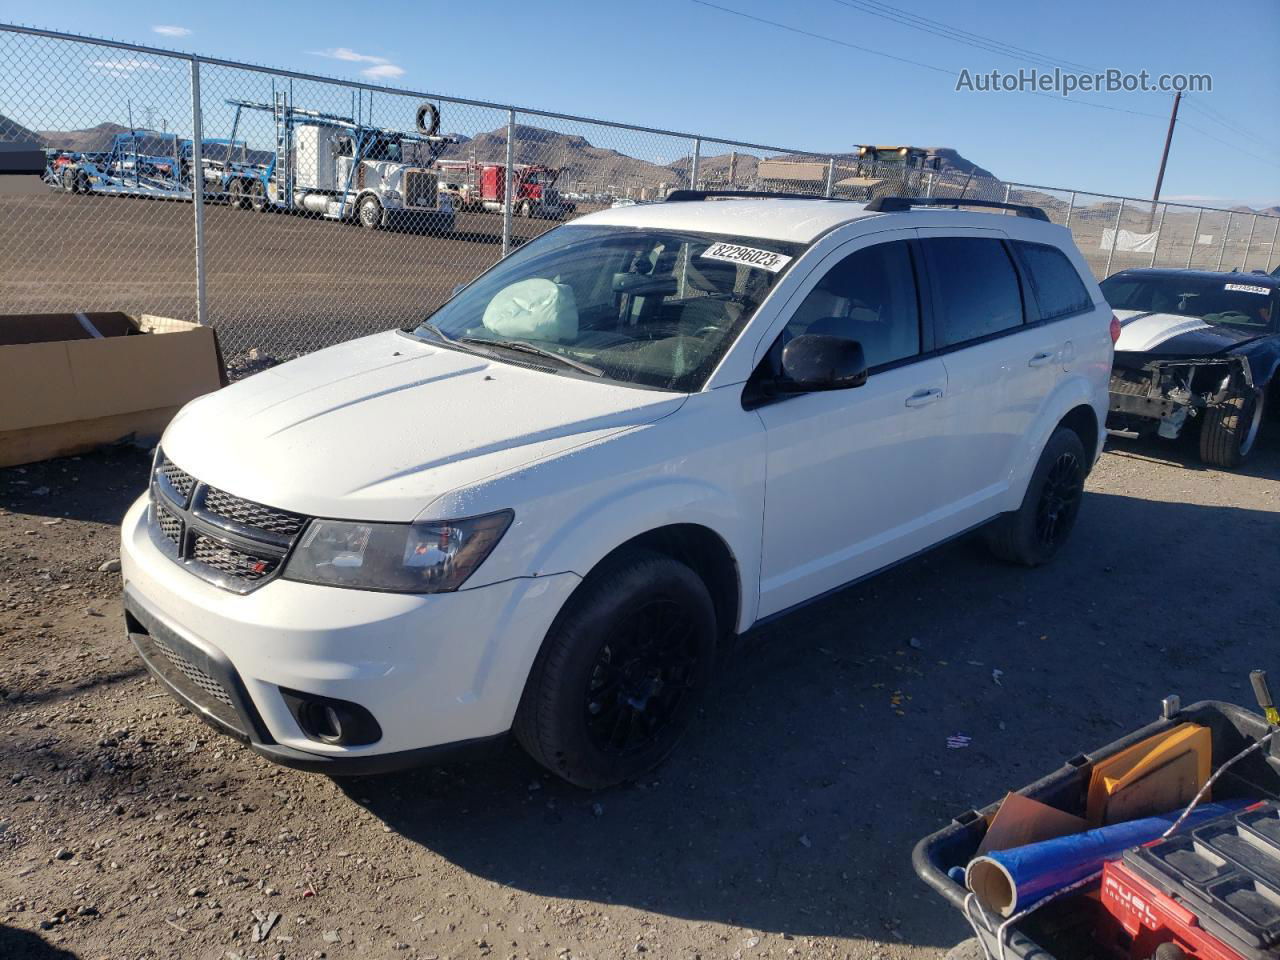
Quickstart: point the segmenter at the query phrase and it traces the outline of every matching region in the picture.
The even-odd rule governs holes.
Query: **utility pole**
[[[1177,90],[1174,98],[1168,127],[1158,172],[1147,229],[1149,233],[1154,222],[1156,208],[1158,204],[1172,139],[1177,118],[1182,92]]]

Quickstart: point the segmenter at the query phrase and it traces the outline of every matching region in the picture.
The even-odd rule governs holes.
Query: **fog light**
[[[351,702],[280,688],[282,696],[302,731],[309,739],[328,744],[343,746],[359,746],[373,743],[381,738],[382,732],[376,720],[366,708]]]

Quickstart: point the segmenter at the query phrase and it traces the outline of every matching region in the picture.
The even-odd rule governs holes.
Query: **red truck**
[[[455,206],[465,210],[481,210],[502,212],[506,186],[506,166],[502,163],[481,163],[468,160],[442,160],[437,162],[441,175],[441,187],[454,193]],[[514,164],[515,177],[511,185],[513,214],[527,218],[565,219],[575,211],[576,205],[561,196],[554,186],[562,171],[537,164]]]

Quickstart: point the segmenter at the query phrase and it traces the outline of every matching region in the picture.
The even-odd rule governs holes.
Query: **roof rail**
[[[726,198],[759,198],[821,200],[843,200],[843,198],[834,198],[802,193],[737,190],[707,190],[677,189],[668,194],[665,202],[682,202]]]
[[[867,212],[877,212],[884,213],[908,211],[914,207],[959,207],[964,206],[997,209],[1010,211],[1021,217],[1051,222],[1044,210],[1036,206],[991,200],[967,198],[949,198],[939,197],[921,198],[890,196],[881,196],[868,203],[865,208]]]

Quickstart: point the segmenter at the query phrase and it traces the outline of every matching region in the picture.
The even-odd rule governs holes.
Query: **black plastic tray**
[[[1184,722],[1193,722],[1210,728],[1215,767],[1266,735],[1268,728],[1264,718],[1237,705],[1214,701],[1199,702],[1135,731],[1095,751],[1071,758],[1058,770],[1016,792],[1077,816],[1084,816],[1092,765],[1138,742]],[[947,875],[952,867],[966,867],[986,833],[987,819],[998,810],[998,799],[979,810],[966,811],[940,830],[919,841],[911,856],[916,874],[963,913],[968,890]],[[1079,924],[1074,899],[1065,897],[1010,928],[1004,956],[1038,960],[1075,960],[1089,954],[1081,945],[1087,940],[1075,927],[1092,927],[1091,917]],[[1275,739],[1264,749],[1237,763],[1215,784],[1214,799],[1240,797],[1280,800],[1280,738]],[[981,938],[993,953],[997,948],[994,935],[981,928],[996,929],[1006,919],[987,912],[976,903],[971,906]]]

